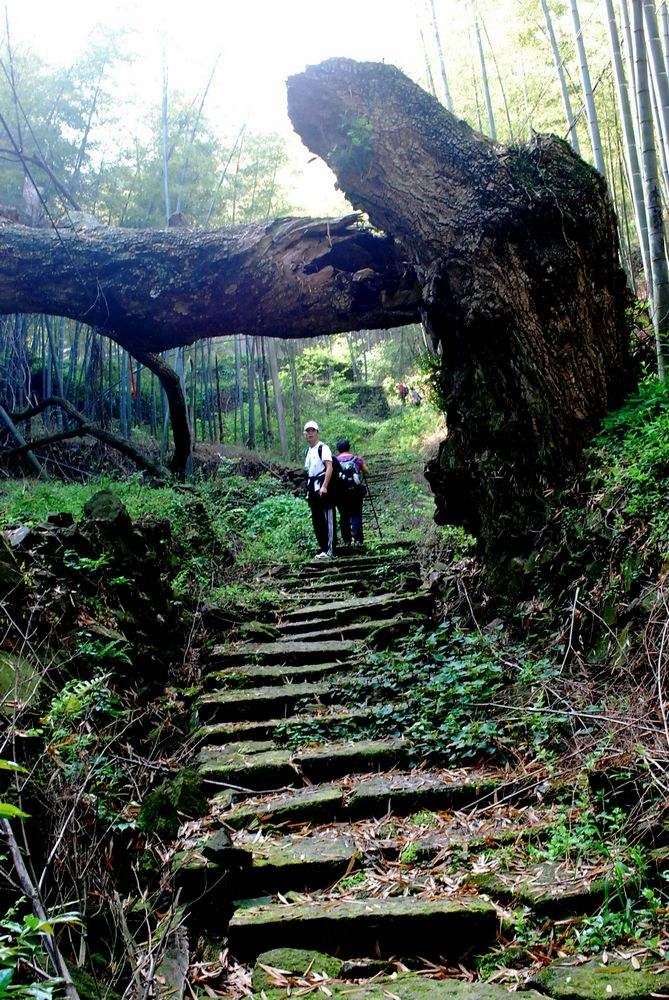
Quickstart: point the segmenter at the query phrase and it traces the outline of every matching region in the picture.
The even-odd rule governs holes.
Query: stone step
[[[217,780],[247,789],[263,789],[301,786],[308,782],[316,782],[355,773],[362,773],[406,765],[406,747],[404,739],[390,740],[370,740],[327,744],[296,751],[277,749],[267,742],[233,744],[225,749],[217,746],[203,748],[198,756],[199,770],[205,779]]]
[[[238,689],[248,687],[255,682],[264,686],[271,685],[279,685],[287,682],[294,683],[317,680],[352,668],[354,662],[343,663],[336,661],[331,663],[308,664],[296,666],[247,664],[211,672],[206,675],[206,681],[209,688],[213,685],[226,689]]]
[[[461,777],[451,777],[442,772],[412,772],[357,779],[350,789],[343,783],[332,782],[315,788],[297,789],[280,795],[248,800],[227,809],[228,801],[223,801],[224,810],[219,817],[222,822],[237,829],[254,824],[264,824],[322,822],[366,817],[379,818],[387,814],[406,815],[425,809],[462,809],[489,801],[494,803],[497,791],[507,793],[514,787],[505,774],[484,774],[473,772]]]
[[[408,616],[400,615],[395,617],[386,619],[363,621],[341,626],[336,626],[328,623],[313,630],[289,634],[290,638],[296,642],[321,644],[330,638],[340,641],[351,648],[352,654],[356,651],[354,644],[357,640],[368,640],[376,636],[381,639],[400,635],[410,627],[415,618]]]
[[[350,643],[341,640],[327,639],[320,641],[301,642],[298,638],[289,640],[280,640],[276,642],[229,644],[215,646],[209,660],[209,668],[220,668],[244,665],[250,662],[292,665],[332,662],[339,660],[343,662],[351,658],[353,653]]]
[[[239,958],[250,958],[269,947],[323,947],[323,942],[336,942],[338,954],[348,956],[379,955],[385,956],[396,955],[442,956],[452,962],[460,960],[472,952],[482,952],[494,941],[497,921],[496,910],[490,903],[478,898],[437,899],[430,900],[407,896],[368,899],[246,906],[235,911],[229,924],[228,933],[231,951]]]
[[[279,620],[279,628],[283,633],[290,627],[296,627],[305,623],[324,622],[329,619],[344,624],[373,615],[376,619],[392,617],[401,612],[427,610],[430,604],[430,595],[426,592],[410,595],[402,595],[392,592],[381,594],[323,602],[314,602],[297,609],[284,612]]]
[[[329,601],[342,600],[350,600],[351,595],[355,592],[352,585],[349,591],[342,589],[319,590],[309,589],[286,592],[286,598],[299,607],[306,603],[324,603]]]
[[[300,684],[286,685],[275,685],[228,691],[215,691],[202,695],[198,705],[199,720],[203,722],[231,722],[244,720],[255,721],[279,718],[292,712],[299,701],[307,698],[311,703],[326,702],[330,694],[330,686],[324,682],[305,682]]]
[[[273,949],[258,956],[258,963],[253,974],[253,985],[257,996],[271,996],[272,1000],[287,1000],[309,990],[312,997],[327,990],[326,996],[335,1000],[432,1000],[509,1000],[509,990],[503,985],[478,981],[467,982],[451,978],[433,979],[412,971],[390,973],[394,963],[371,959],[345,961],[322,955],[317,952],[292,949]],[[277,988],[273,976],[267,974],[262,967],[289,967],[293,973],[290,981],[304,982],[308,972],[308,987]],[[646,981],[650,984],[645,992],[641,989],[603,994],[603,1000],[644,1000],[653,990],[652,974]],[[550,996],[574,1000],[593,1000],[592,978],[586,987],[574,991],[550,992]],[[545,994],[525,988],[518,995],[523,1000],[546,1000]],[[569,967],[562,970],[563,982],[570,983],[569,973],[574,966],[571,958]],[[372,976],[367,982],[356,982],[357,978]],[[294,967],[290,959],[298,956],[298,962]],[[343,979],[334,979],[339,968]],[[593,977],[596,983],[604,977],[600,975]],[[640,975],[627,973],[627,979]],[[613,977],[614,986],[620,977]],[[325,983],[324,971],[329,977]]]
[[[338,576],[344,580],[352,577],[362,580],[370,581],[381,580],[386,576],[410,575],[419,575],[421,566],[414,560],[399,560],[389,561],[385,560],[370,564],[356,564],[356,560],[336,557],[331,560],[315,560],[300,567],[299,571],[295,571],[285,578],[286,582],[304,580],[320,580],[333,579]]]
[[[371,710],[366,709],[359,710],[332,712],[313,715],[300,715],[264,720],[223,722],[201,727],[196,734],[201,744],[208,745],[233,743],[239,741],[272,739],[280,727],[288,732],[292,729],[302,729],[306,726],[312,729],[317,728],[320,734],[327,735],[329,729],[336,730],[348,726],[364,725],[372,716]]]
[[[223,830],[218,830],[201,840],[192,848],[180,852],[173,858],[172,871],[177,885],[182,889],[186,899],[196,898],[207,886],[214,887],[218,881],[224,889],[226,897],[233,898],[239,894],[270,895],[288,890],[307,891],[328,886],[359,867],[360,855],[352,838],[345,836],[310,835],[298,837],[278,837],[246,842],[238,840],[233,843]]]

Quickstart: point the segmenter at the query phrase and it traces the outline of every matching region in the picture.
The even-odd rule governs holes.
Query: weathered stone
[[[22,525],[18,527],[2,533],[3,537],[11,548],[17,548],[21,546],[26,539],[28,539],[31,534],[31,528],[25,525]]]
[[[308,787],[265,799],[260,802],[250,804],[242,803],[223,813],[220,818],[222,822],[237,829],[257,823],[277,824],[288,821],[295,822],[304,822],[308,820],[325,821],[334,818],[343,812],[344,788],[336,783],[314,787]],[[217,802],[217,796],[212,802]]]
[[[259,740],[272,738],[279,727],[289,733],[294,729],[314,726],[326,736],[330,728],[336,730],[342,726],[350,727],[362,726],[371,719],[372,711],[368,709],[363,710],[337,711],[312,715],[302,715],[255,721],[225,722],[201,727],[197,733],[198,738],[206,744],[226,743],[248,739]]]
[[[289,638],[296,643],[324,645],[328,638],[333,636],[350,648],[351,640],[364,639],[369,639],[382,630],[393,629],[398,635],[401,630],[410,628],[413,619],[402,616],[396,616],[388,619],[378,619],[357,622],[345,625],[341,625],[326,621],[320,623],[312,622],[314,629],[297,632]]]
[[[451,781],[431,772],[419,772],[411,774],[383,775],[358,781],[347,803],[347,811],[354,816],[382,815],[389,811],[404,815],[423,808],[461,808],[467,805],[472,805],[494,792],[501,784],[501,779],[474,775],[463,781]]]
[[[235,911],[229,925],[229,938],[233,951],[242,957],[257,954],[270,943],[277,947],[300,945],[310,947],[327,940],[336,940],[341,955],[364,955],[369,953],[406,955],[418,951],[421,955],[440,954],[454,961],[473,950],[482,951],[494,940],[496,928],[496,912],[493,906],[480,899],[459,898],[455,899],[425,900],[414,897],[389,897],[384,899],[362,899],[344,902],[323,901],[289,905],[271,904]]]
[[[230,691],[216,691],[204,695],[199,702],[199,715],[205,722],[214,719],[218,721],[259,720],[280,717],[295,706],[301,699],[324,700],[330,695],[330,686],[325,683],[300,683],[302,684],[269,686]]]
[[[242,891],[256,894],[282,892],[290,889],[300,891],[330,885],[355,867],[358,857],[358,852],[352,839],[348,837],[333,838],[321,835],[273,838],[251,843],[246,847],[252,859],[251,869],[244,870]]]
[[[410,595],[399,595],[392,592],[320,603],[311,603],[296,610],[287,612],[281,616],[281,628],[285,631],[286,627],[303,623],[335,621],[340,624],[345,624],[361,617],[373,615],[377,619],[393,616],[401,612],[425,609],[429,606],[429,596],[421,593]]]
[[[214,684],[237,689],[245,687],[255,682],[265,685],[281,684],[286,682],[297,683],[305,681],[317,680],[337,673],[346,669],[347,665],[337,661],[318,664],[308,664],[297,666],[280,665],[274,666],[251,664],[227,668],[209,673],[206,678],[208,686]]]
[[[547,993],[556,1000],[648,1000],[659,995],[669,994],[669,971],[654,972],[647,967],[635,970],[629,962],[614,958],[606,964],[593,960],[583,963],[564,961],[553,963],[534,976],[530,984]]]
[[[52,512],[47,515],[46,522],[49,526],[54,527],[64,528],[73,526],[75,522],[74,517],[70,512],[60,511],[62,512]]]
[[[211,662],[222,666],[243,664],[254,660],[258,662],[293,665],[301,663],[330,662],[334,660],[349,660],[352,654],[350,643],[341,641],[303,642],[295,640],[260,643],[246,643],[235,646],[226,645],[216,646],[212,653]]]
[[[339,975],[342,965],[341,960],[317,951],[291,948],[276,948],[259,955],[252,970],[251,985],[256,992],[269,989],[276,988],[276,982],[266,968],[276,969],[291,976],[301,977],[308,972],[334,979]]]
[[[520,877],[501,871],[490,873],[476,873],[469,878],[469,883],[502,903],[524,904],[539,914],[555,919],[594,912],[605,898],[607,890],[607,879],[600,876],[591,879],[565,869],[562,865],[546,862],[528,866]]]
[[[181,1000],[184,994],[186,978],[189,967],[189,943],[186,929],[183,923],[179,922],[177,926],[170,932],[162,957],[156,969],[155,984],[155,994],[156,1000]]]
[[[165,839],[173,839],[177,834],[179,826],[185,818],[191,818],[203,815],[207,807],[207,800],[203,793],[201,777],[192,769],[184,769],[174,777],[166,780],[144,798],[137,821],[139,828],[149,833],[153,833]]]
[[[83,513],[86,520],[94,522],[102,522],[108,527],[128,529],[131,527],[131,519],[125,506],[115,492],[109,488],[98,491],[92,495],[83,507]]]
[[[233,784],[252,789],[266,788],[302,784],[305,778],[314,781],[348,774],[396,766],[405,758],[405,744],[403,740],[371,740],[329,744],[296,752],[266,748],[268,743],[242,744],[233,744],[227,748],[206,748],[201,753],[200,772],[205,776],[216,776]]]
[[[389,996],[403,1000],[508,1000],[509,992],[504,986],[483,982],[466,982],[454,979],[432,979],[410,972],[385,978],[375,978],[371,982],[359,984],[329,980],[326,985],[334,1000],[388,1000]],[[275,988],[263,990],[267,1000],[287,1000],[288,990]],[[524,990],[514,994],[524,1000],[546,1000],[542,995],[532,990]],[[346,967],[346,962],[341,971],[342,977]]]

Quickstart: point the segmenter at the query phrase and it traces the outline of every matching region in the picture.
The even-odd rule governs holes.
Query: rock
[[[291,976],[302,977],[307,971],[319,975],[325,974],[332,979],[338,978],[342,965],[342,961],[318,951],[293,948],[277,948],[261,953],[258,957],[252,971],[251,983],[254,991],[258,992],[276,987],[276,981],[264,967],[276,969]]]
[[[131,519],[125,506],[114,491],[110,489],[103,489],[93,494],[84,506],[83,513],[86,520],[97,523],[101,522],[110,527],[130,529],[132,525]]]
[[[3,536],[0,542],[0,595],[5,595],[20,586],[23,582],[23,576],[14,556],[7,541]]]
[[[170,934],[161,960],[156,970],[155,983],[155,994],[156,1000],[181,1000],[184,994],[186,978],[189,966],[189,944],[186,929],[181,922]]]
[[[22,525],[14,529],[9,530],[3,533],[3,537],[8,543],[11,548],[18,548],[31,534],[31,530],[27,525]]]
[[[387,1000],[391,997],[401,1000],[508,1000],[510,993],[504,986],[482,982],[465,982],[454,979],[435,980],[420,976],[412,972],[408,972],[385,978],[376,978],[369,983],[354,984],[334,981],[328,982],[327,987],[334,1000]],[[269,1000],[283,1000],[289,996],[285,989],[264,989],[264,996]],[[524,1000],[545,1000],[538,992],[527,990],[516,994]]]
[[[531,980],[530,984],[547,993],[556,1000],[649,1000],[653,996],[669,993],[669,970],[656,973],[648,969],[634,970],[629,962],[616,959],[606,965],[595,959],[579,965],[568,962],[556,962],[541,971]]]
[[[121,995],[110,989],[110,985],[98,977],[100,975],[92,975],[84,970],[71,965],[70,972],[75,986],[81,1000],[121,1000]]]
[[[46,522],[49,526],[54,527],[64,528],[72,526],[75,522],[72,514],[68,512],[54,512],[47,515]]]
[[[190,769],[185,769],[174,777],[165,781],[145,797],[138,816],[138,826],[142,830],[168,840],[175,838],[183,819],[201,816],[207,811],[207,801],[202,789],[202,783],[198,773]]]
[[[495,938],[497,917],[494,906],[478,898],[425,900],[410,896],[406,897],[371,898],[342,901],[321,900],[287,905],[275,903],[245,907],[236,910],[229,924],[228,933],[231,948],[235,954],[244,957],[261,953],[270,942],[291,947],[298,942],[310,948],[325,940],[336,940],[339,953],[347,957],[364,956],[372,953],[380,956],[420,954],[445,956],[449,960],[459,960],[467,953],[484,951]]]

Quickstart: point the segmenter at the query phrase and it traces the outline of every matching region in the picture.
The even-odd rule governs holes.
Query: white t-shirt
[[[332,461],[332,454],[330,448],[324,442],[319,442],[308,449],[305,460],[305,468],[309,478],[320,476],[325,472],[325,461]],[[321,457],[319,457],[319,448],[321,451]]]

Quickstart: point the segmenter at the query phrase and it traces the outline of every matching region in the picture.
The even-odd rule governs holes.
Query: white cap
[[[319,426],[315,421],[311,420],[306,422],[303,429],[305,432],[309,429],[313,429],[319,432]]]

